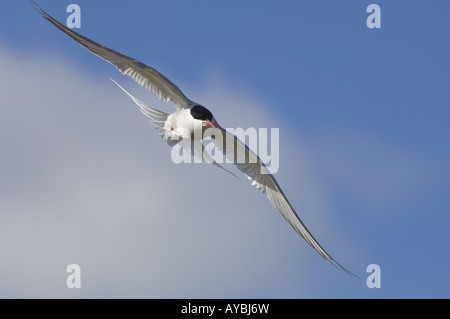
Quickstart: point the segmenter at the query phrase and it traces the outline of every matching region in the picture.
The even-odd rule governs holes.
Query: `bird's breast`
[[[187,139],[202,138],[202,125],[200,121],[195,121],[191,115],[189,109],[180,109],[168,117],[164,126],[166,133],[166,138],[173,140],[182,138]]]
[[[181,128],[186,129],[192,132],[193,132],[194,128],[194,121],[191,115],[190,114],[190,110],[188,109],[183,109],[179,110],[173,114],[173,119],[174,129],[179,129]]]

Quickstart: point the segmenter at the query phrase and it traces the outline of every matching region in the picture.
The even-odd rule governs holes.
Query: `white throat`
[[[168,116],[167,120],[165,121],[164,126],[165,131],[164,140],[179,140],[180,138],[187,139],[202,139],[202,131],[203,125],[201,120],[194,119],[191,114],[189,109],[184,109],[179,110]]]

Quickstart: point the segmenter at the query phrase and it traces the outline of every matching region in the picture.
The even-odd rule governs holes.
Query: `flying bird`
[[[326,252],[312,235],[300,218],[290,203],[272,174],[260,158],[243,143],[219,125],[212,113],[205,107],[191,100],[181,91],[179,87],[154,68],[100,44],[76,32],[57,21],[32,1],[36,9],[51,23],[92,53],[113,65],[123,74],[128,75],[140,85],[152,92],[160,99],[166,102],[171,101],[177,110],[171,114],[156,109],[140,101],[113,80],[139,107],[142,112],[156,128],[165,142],[171,146],[175,146],[181,141],[191,141],[198,137],[202,138],[205,131],[211,127],[222,136],[214,138],[215,146],[226,155],[231,154],[233,163],[253,184],[258,189],[267,197],[270,202],[281,214],[300,236],[324,258],[336,267],[351,275],[356,276],[340,264]],[[214,159],[208,157],[207,162],[224,169]],[[247,161],[239,161],[236,154],[244,154]],[[208,156],[207,152],[202,152],[204,156]]]

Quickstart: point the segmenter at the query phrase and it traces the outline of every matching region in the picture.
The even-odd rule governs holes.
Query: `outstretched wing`
[[[134,59],[113,50],[107,47],[95,42],[68,28],[53,18],[32,1],[36,9],[49,21],[54,25],[92,53],[96,55],[115,66],[120,72],[133,78],[139,85],[143,86],[152,92],[160,99],[164,101],[172,101],[177,109],[188,108],[192,103],[183,93],[179,88],[162,74],[152,67],[146,65]]]
[[[255,187],[265,194],[271,203],[281,214],[285,219],[295,230],[299,234],[304,238],[307,243],[311,246],[324,258],[338,268],[356,277],[356,276],[341,265],[325,251],[313,236],[304,224],[290,203],[272,174],[269,171],[265,165],[261,162],[260,158],[234,136],[221,127],[218,123],[214,121],[214,125],[222,132],[222,138],[215,138],[216,147],[231,160],[240,171],[245,174]]]

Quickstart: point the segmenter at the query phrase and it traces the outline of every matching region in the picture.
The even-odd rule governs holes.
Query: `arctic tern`
[[[219,125],[211,112],[202,105],[191,100],[172,82],[157,70],[136,60],[100,44],[68,28],[53,18],[32,1],[36,9],[51,23],[92,53],[115,66],[121,73],[129,76],[139,84],[153,93],[160,99],[166,102],[171,101],[177,109],[171,114],[158,110],[144,103],[133,96],[113,80],[139,107],[162,136],[163,140],[171,146],[177,145],[181,140],[193,140],[196,135],[202,137],[206,129],[213,128],[222,133],[222,137],[214,139],[215,146],[227,156],[231,154],[233,163],[253,184],[258,189],[268,198],[271,203],[300,236],[322,256],[336,267],[351,275],[356,276],[340,264],[325,251],[308,230],[295,211],[273,176],[259,157],[244,144]],[[237,161],[237,154],[245,154],[246,158],[255,160]],[[210,157],[207,161],[218,167],[223,168]]]

